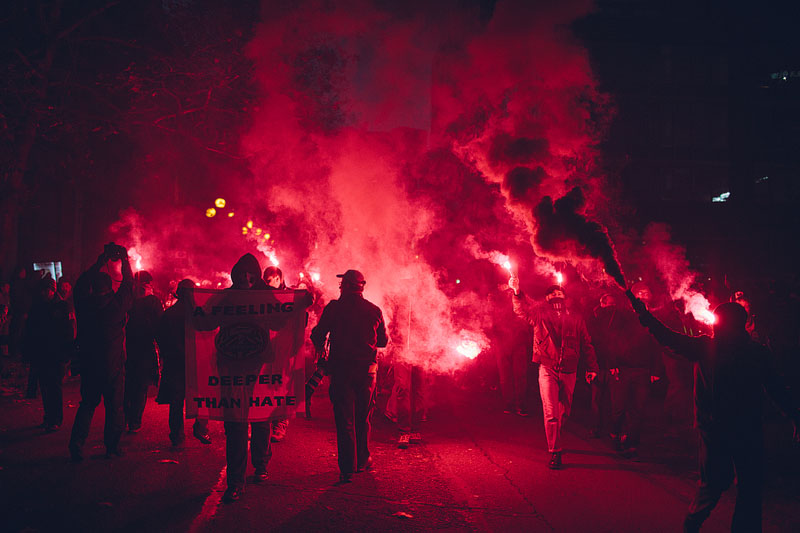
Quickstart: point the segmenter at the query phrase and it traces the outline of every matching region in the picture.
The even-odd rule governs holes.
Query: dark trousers
[[[398,429],[403,433],[419,431],[425,411],[424,382],[424,373],[422,367],[403,362],[395,364],[394,370],[395,378],[396,409]]]
[[[25,398],[29,399],[33,399],[37,397],[39,386],[39,378],[37,365],[33,364],[28,364],[28,378],[27,382]]]
[[[731,532],[760,532],[762,519],[763,438],[761,428],[748,428],[747,430],[731,432],[700,431],[700,451],[699,456],[700,478],[696,495],[690,507],[684,523],[684,532],[697,532],[718,502],[722,493],[732,484],[735,475],[737,482],[737,498],[731,528]]]
[[[169,438],[174,443],[178,443],[184,440],[185,436],[184,429],[184,400],[180,399],[169,403],[168,426],[169,424]],[[196,418],[193,425],[193,431],[198,434],[204,435],[208,433],[208,420]]]
[[[612,432],[618,435],[627,434],[626,443],[631,446],[637,446],[640,441],[644,409],[648,394],[648,388],[650,384],[650,373],[649,369],[631,368],[619,368],[618,380],[613,377],[609,378],[612,404]]]
[[[528,370],[531,360],[526,344],[518,343],[506,351],[501,349],[496,351],[497,364],[502,396],[505,406],[510,409],[527,409]]]
[[[244,487],[247,465],[248,431],[248,422],[224,422],[226,441],[227,483],[228,487]],[[272,455],[270,436],[271,422],[250,422],[251,432],[250,444],[251,462],[256,470],[265,470]]]
[[[73,426],[69,444],[70,448],[80,449],[87,439],[94,412],[102,398],[105,408],[104,443],[108,451],[117,450],[124,427],[123,399],[124,379],[124,373],[120,372],[116,376],[104,377],[82,375],[81,382],[81,400]]]
[[[62,390],[65,368],[63,364],[56,362],[35,365],[37,376],[38,374],[41,389],[44,414],[44,423],[46,426],[61,425],[63,421],[63,390]]]
[[[610,401],[609,380],[612,379],[607,369],[601,369],[596,378],[591,382],[591,402],[592,428],[599,433],[606,429],[610,408]]]
[[[124,407],[125,419],[129,427],[141,427],[143,414],[146,404],[148,390],[150,382],[149,378],[143,379],[133,373],[128,373],[126,376],[124,395]]]
[[[375,401],[374,395],[376,387],[376,372],[362,371],[338,372],[330,377],[329,395],[332,401],[337,432],[338,461],[340,472],[345,474],[354,472],[357,466],[363,466],[370,456],[369,447],[370,417]]]

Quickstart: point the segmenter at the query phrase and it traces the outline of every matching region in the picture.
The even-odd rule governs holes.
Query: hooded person
[[[319,356],[324,355],[326,340],[331,343],[326,367],[330,377],[329,393],[333,406],[337,435],[338,463],[340,471],[340,483],[350,482],[354,472],[360,472],[371,468],[372,460],[369,449],[370,418],[374,403],[377,368],[377,349],[387,346],[388,339],[381,309],[364,298],[363,293],[366,282],[364,275],[356,269],[337,275],[341,280],[339,299],[332,300],[324,308],[318,323],[312,330],[310,337]]]
[[[74,287],[74,299],[77,322],[79,354],[78,365],[81,375],[81,402],[75,417],[69,444],[72,461],[82,461],[82,448],[88,435],[93,414],[102,399],[105,409],[104,443],[109,457],[122,455],[119,445],[124,426],[123,399],[124,390],[125,330],[127,315],[133,301],[133,275],[125,248],[109,242],[94,265],[79,277]],[[110,261],[121,260],[122,279],[118,289],[114,292],[111,276],[100,270]]]
[[[157,386],[159,382],[159,362],[155,339],[156,325],[164,310],[160,301],[153,293],[153,277],[146,271],[138,271],[134,277],[135,297],[128,315],[126,330],[126,378],[124,402],[124,410],[129,432],[134,433],[141,429],[143,413],[145,408],[148,389],[151,384]]]
[[[731,530],[735,532],[761,532],[762,518],[763,445],[762,400],[764,391],[794,423],[794,442],[800,442],[800,411],[780,379],[769,350],[751,339],[746,329],[747,313],[741,305],[729,302],[719,305],[714,312],[713,336],[688,336],[669,329],[648,310],[644,302],[628,290],[627,294],[642,323],[658,342],[694,364],[694,397],[696,425],[700,435],[700,479],[697,492],[684,521],[684,532],[697,532],[735,477],[737,484],[737,495]]]
[[[566,293],[561,285],[552,285],[545,291],[544,304],[535,302],[520,291],[519,279],[514,276],[508,282],[513,292],[512,303],[514,312],[533,327],[533,362],[539,364],[539,380],[548,450],[551,456],[549,467],[553,469],[561,469],[563,452],[561,438],[564,423],[570,411],[576,380],[579,360],[584,357],[588,370],[585,375],[586,383],[591,383],[598,373],[598,367],[593,346],[585,322],[579,314],[571,312],[566,305]]]
[[[227,488],[223,495],[223,502],[230,503],[236,501],[240,498],[244,490],[247,465],[248,437],[248,422],[224,421],[224,426],[226,441]],[[249,440],[251,460],[255,471],[253,480],[257,483],[261,483],[267,480],[267,465],[271,458],[272,452],[270,442],[271,422],[250,422],[250,429],[251,436]],[[254,255],[247,253],[240,258],[231,270],[232,287],[225,290],[267,290],[267,285],[261,277],[262,271],[259,263]]]
[[[185,441],[184,426],[184,410],[186,383],[185,325],[187,308],[190,304],[189,292],[196,286],[192,279],[183,279],[178,284],[174,294],[176,301],[174,305],[166,309],[156,324],[155,337],[158,344],[162,366],[162,375],[156,402],[169,405],[168,423],[170,440],[174,446],[179,446]],[[208,429],[208,420],[196,418],[193,427],[193,435],[204,445],[212,442]]]

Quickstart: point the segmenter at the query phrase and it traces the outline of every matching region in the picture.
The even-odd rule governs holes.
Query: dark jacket
[[[155,295],[148,295],[141,298],[134,299],[128,314],[126,330],[126,375],[135,379],[150,381],[157,385],[159,378],[159,372],[158,355],[155,342],[155,331],[157,322],[163,312],[162,304]]]
[[[102,295],[92,294],[90,288],[91,279],[99,269],[99,265],[94,266],[82,274],[76,282],[74,290],[74,299],[78,330],[79,356],[79,368],[84,377],[87,373],[100,377],[108,377],[117,375],[123,371],[125,358],[125,329],[127,314],[133,302],[133,277],[128,262],[123,260],[123,279],[117,291]]]
[[[185,338],[186,304],[180,300],[172,306],[165,310],[156,324],[155,337],[158,344],[162,366],[162,375],[156,402],[164,404],[182,400],[185,395]]]
[[[705,430],[746,431],[760,430],[762,413],[761,406],[764,389],[783,411],[796,421],[800,419],[800,414],[792,405],[792,400],[779,379],[773,365],[771,353],[763,346],[755,342],[743,331],[740,337],[724,340],[707,336],[692,337],[678,333],[668,328],[649,312],[641,313],[642,322],[659,342],[676,353],[695,363],[695,378],[694,395],[696,420],[699,428]]]
[[[664,376],[663,361],[661,355],[663,349],[640,323],[635,312],[629,309],[622,309],[618,311],[619,332],[621,336],[618,340],[617,348],[608,358],[608,368],[631,369],[646,369],[651,376]]]
[[[339,371],[367,369],[376,363],[377,349],[387,345],[388,339],[382,314],[380,308],[368,301],[359,293],[348,293],[328,303],[325,307],[318,323],[312,330],[310,337],[317,351],[324,349],[326,339],[330,333],[330,349],[327,368],[333,375]]]
[[[541,364],[558,372],[576,373],[580,356],[586,357],[586,367],[589,372],[599,372],[594,349],[585,322],[582,317],[567,310],[560,313],[555,312],[549,305],[537,304],[521,293],[512,297],[513,308],[515,313],[529,323],[533,328],[533,362]]]
[[[57,298],[50,300],[40,298],[35,301],[30,310],[26,324],[23,340],[23,351],[26,359],[34,364],[61,364],[66,362],[69,358],[73,335],[72,325],[70,321],[70,312],[67,303]]]

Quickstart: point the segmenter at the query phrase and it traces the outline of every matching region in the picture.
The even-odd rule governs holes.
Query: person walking
[[[339,299],[333,300],[326,305],[318,323],[313,329],[310,336],[318,354],[324,354],[326,339],[330,338],[330,349],[327,362],[327,370],[330,376],[329,394],[333,405],[337,435],[338,463],[340,471],[340,483],[351,482],[353,473],[371,469],[372,463],[369,448],[370,418],[374,405],[377,368],[377,349],[387,346],[388,341],[382,310],[364,298],[363,293],[366,282],[364,275],[356,270],[349,270],[338,276],[341,280]]]

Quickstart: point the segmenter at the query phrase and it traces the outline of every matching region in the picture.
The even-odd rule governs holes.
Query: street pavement
[[[529,418],[502,414],[497,391],[472,392],[440,381],[423,430],[423,443],[402,451],[396,447],[395,426],[377,411],[373,416],[372,452],[375,470],[355,475],[353,483],[338,485],[334,424],[324,381],[314,397],[311,419],[292,419],[285,441],[275,444],[267,482],[248,485],[241,500],[232,504],[219,503],[225,487],[224,435],[221,422],[211,422],[212,444],[206,446],[191,437],[191,422],[187,421],[187,444],[181,449],[172,448],[167,437],[167,408],[149,399],[140,433],[123,435],[124,457],[107,460],[102,442],[103,408],[97,409],[82,464],[70,463],[66,444],[79,400],[78,381],[71,377],[65,387],[65,423],[59,431],[48,435],[36,427],[42,420],[41,400],[23,400],[17,392],[6,390],[0,404],[0,530],[11,532],[60,531],[180,531],[203,532],[234,531],[415,531],[642,532],[679,531],[696,482],[692,444],[651,430],[646,436],[641,457],[634,462],[617,456],[605,440],[590,439],[584,426],[571,420],[566,436],[565,469],[549,471],[541,414],[536,409]],[[800,531],[800,488],[797,450],[788,447],[791,426],[776,420],[769,427],[773,440],[782,444],[769,448],[764,532]],[[702,531],[728,531],[736,492],[734,488],[726,494]]]

